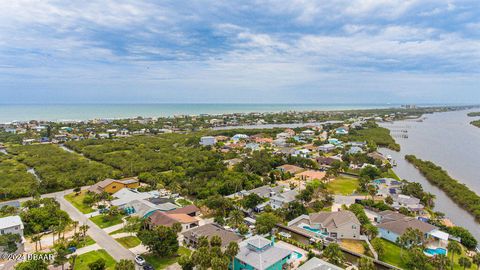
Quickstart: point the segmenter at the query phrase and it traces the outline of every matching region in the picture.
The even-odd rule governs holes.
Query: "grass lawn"
[[[91,236],[86,236],[85,240],[80,241],[79,246],[78,244],[77,249],[80,248],[87,246],[92,245],[96,243],[97,242],[90,237]]]
[[[75,207],[84,214],[90,213],[95,211],[94,209],[84,204],[83,205],[83,200],[85,197],[87,191],[85,190],[84,190],[78,195],[77,196],[75,192],[68,194],[64,196],[67,201],[68,201]]]
[[[100,215],[92,217],[89,219],[92,221],[101,228],[105,228],[113,226],[122,223],[122,215],[119,215],[110,220],[106,221],[103,220],[103,215]]]
[[[355,190],[359,189],[359,183],[358,179],[351,177],[339,176],[333,180],[328,183],[327,186],[328,190],[329,190],[335,194],[345,195],[349,195],[353,193]]]
[[[400,256],[401,252],[401,248],[393,243],[390,242],[383,239],[381,239],[383,244],[384,244],[385,250],[385,254],[381,257],[379,258],[380,260],[398,267],[406,269],[405,264],[402,260]],[[454,260],[454,270],[463,270],[463,266],[462,268],[458,263],[458,259],[461,257],[466,257],[465,250],[466,249],[463,249],[461,255],[455,255]],[[476,265],[472,263],[472,267],[470,268],[465,268],[468,269],[476,269]],[[447,256],[449,260],[451,259],[451,255],[449,253]],[[406,251],[402,252],[406,253]]]
[[[124,228],[120,228],[122,229],[119,229],[109,233],[109,235],[112,235],[121,233],[126,232]]]
[[[134,236],[125,236],[127,237],[116,238],[115,240],[121,244],[123,246],[128,249],[138,246],[140,243],[141,245],[141,241],[138,237]]]
[[[365,254],[364,242],[365,241],[344,239],[344,240],[341,241],[340,246],[341,246],[346,249],[360,254]]]
[[[97,250],[95,251],[88,252],[86,253],[81,255],[76,258],[74,270],[89,270],[88,264],[93,262],[99,259],[99,258],[103,258],[106,262],[106,269],[109,270],[113,270],[116,264],[114,259],[104,250]]]
[[[384,255],[379,258],[380,260],[390,264],[401,268],[405,268],[405,264],[402,260],[400,256],[401,252],[401,248],[395,244],[383,239],[381,239],[385,249],[385,251]]]
[[[182,205],[180,206],[185,206],[193,204],[192,203],[192,202],[186,199],[182,198],[178,199],[175,201],[176,203]]]
[[[144,257],[148,263],[149,263],[157,270],[161,269],[165,269],[168,266],[173,264],[177,262],[179,258],[183,255],[189,255],[192,251],[184,247],[180,247],[178,251],[178,256],[176,256],[168,258],[161,258],[157,256],[153,255],[145,255]]]

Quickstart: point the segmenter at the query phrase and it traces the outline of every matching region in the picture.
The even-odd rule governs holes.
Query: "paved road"
[[[117,261],[122,259],[126,259],[133,260],[135,256],[132,252],[125,248],[115,240],[107,233],[86,217],[72,205],[63,197],[66,193],[62,192],[59,194],[57,193],[55,197],[60,204],[62,210],[66,211],[73,220],[79,221],[80,225],[86,224],[90,227],[87,233],[91,238],[95,240],[98,245],[104,249]]]

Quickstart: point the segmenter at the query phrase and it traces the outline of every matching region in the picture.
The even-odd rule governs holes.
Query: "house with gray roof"
[[[419,212],[423,210],[424,209],[424,205],[420,203],[420,199],[410,196],[402,194],[392,194],[391,196],[393,200],[393,202],[392,207],[396,209],[397,210],[401,208],[402,207],[404,207],[413,212]]]
[[[282,193],[279,193],[270,198],[269,204],[273,209],[277,209],[285,207],[287,204],[296,200],[296,196],[300,193],[295,189],[293,190],[286,191]]]
[[[360,232],[360,223],[356,216],[350,211],[343,210],[336,212],[320,212],[307,215],[302,215],[294,219],[287,224],[289,229],[300,235],[305,235],[314,239],[359,239],[361,235]]]
[[[445,238],[442,233],[439,233],[439,229],[435,226],[425,222],[421,221],[414,217],[405,216],[405,215],[391,211],[382,211],[376,219],[380,223],[376,226],[379,228],[379,236],[382,238],[395,243],[399,237],[405,233],[408,228],[416,229],[420,231],[424,237],[425,240],[429,239],[434,240],[445,240],[440,238]],[[448,233],[447,235],[447,241],[448,239]]]
[[[189,246],[196,247],[200,238],[205,237],[209,239],[214,236],[218,236],[222,241],[221,247],[223,248],[227,247],[230,242],[239,242],[242,238],[234,232],[224,228],[220,225],[215,223],[209,223],[189,230],[182,233],[184,237],[184,242]]]
[[[316,257],[313,257],[298,268],[298,270],[343,270],[343,268],[339,267]]]
[[[244,269],[253,270],[282,269],[292,258],[294,251],[275,245],[274,241],[272,241],[260,236],[254,236],[239,243],[239,251],[234,260],[232,270],[240,270]]]

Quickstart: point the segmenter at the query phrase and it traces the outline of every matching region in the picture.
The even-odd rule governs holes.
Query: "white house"
[[[200,138],[200,145],[205,146],[211,146],[216,144],[216,140],[215,137],[211,136],[204,136]]]
[[[15,252],[23,252],[24,250],[24,246],[25,240],[23,236],[23,232],[24,226],[22,221],[20,217],[18,216],[7,216],[9,217],[0,218],[0,235],[11,234],[16,234],[20,235],[21,239],[21,242],[17,243],[17,251]],[[2,251],[2,248],[0,248],[0,251]]]
[[[22,236],[23,238],[23,233],[24,225],[19,216],[7,216],[9,217],[0,218],[0,235],[9,234],[18,234]]]

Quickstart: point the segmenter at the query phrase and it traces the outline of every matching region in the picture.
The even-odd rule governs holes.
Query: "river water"
[[[397,152],[386,149],[381,149],[382,153],[390,155],[398,163],[394,170],[400,178],[421,183],[426,191],[436,195],[436,203],[435,210],[442,212],[457,225],[467,228],[480,241],[480,226],[470,214],[458,206],[442,191],[429,183],[427,179],[421,175],[417,169],[407,162],[403,157],[407,154],[413,154],[422,159],[429,160],[442,167],[454,178],[463,183],[480,195],[480,129],[468,123],[477,118],[466,116],[469,111],[455,111],[425,115],[422,123],[412,120],[399,121],[392,123],[386,123],[380,124],[391,130],[391,134],[401,146],[401,151]],[[403,138],[404,134],[408,134],[408,138]]]

